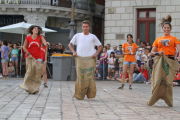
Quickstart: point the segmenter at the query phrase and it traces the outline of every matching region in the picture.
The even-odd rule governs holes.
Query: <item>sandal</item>
[[[122,84],[121,87],[117,88],[120,89],[122,89],[123,91],[124,87],[124,84]]]
[[[47,84],[45,83],[44,82],[44,87],[47,88],[48,88]]]
[[[132,90],[131,84],[130,86],[129,84],[129,89]]]

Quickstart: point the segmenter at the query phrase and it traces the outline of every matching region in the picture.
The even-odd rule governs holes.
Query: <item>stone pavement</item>
[[[19,88],[19,84],[23,82],[22,78],[17,79],[15,78],[10,78],[12,79],[0,80],[0,120],[171,120],[180,120],[180,94],[179,96],[180,87],[174,87],[174,107],[170,108],[163,102],[165,101],[159,100],[153,107],[146,106],[146,102],[149,100],[151,93],[151,86],[149,85],[136,83],[132,84],[133,90],[128,90],[128,84],[125,84],[125,89],[123,90],[116,89],[120,86],[120,83],[116,81],[96,81],[97,87],[97,94],[96,98],[92,99],[77,100],[73,97],[75,85],[75,81],[58,81],[48,80],[48,88],[43,88],[43,85],[41,85],[39,93],[35,95],[31,95],[27,93],[23,90]]]

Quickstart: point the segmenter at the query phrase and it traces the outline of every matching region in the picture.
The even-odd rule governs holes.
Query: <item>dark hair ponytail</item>
[[[133,35],[131,34],[127,34],[127,39],[129,35],[132,39],[133,37]],[[133,43],[134,43],[133,39],[132,42]],[[128,43],[128,40],[127,41]]]
[[[167,15],[166,19],[164,16],[161,20],[161,23],[159,25],[163,27],[161,28],[163,28],[165,24],[169,24],[169,25],[172,30],[171,20],[172,22],[172,17],[169,15]]]

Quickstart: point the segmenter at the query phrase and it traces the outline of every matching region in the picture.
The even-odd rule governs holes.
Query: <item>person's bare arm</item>
[[[1,58],[4,58],[4,50],[3,53],[3,57]]]
[[[46,47],[47,45],[47,43],[44,37],[42,35],[41,40],[42,38],[42,42]]]
[[[153,55],[154,56],[157,51],[157,47],[153,47],[151,51],[151,57]],[[163,55],[163,51],[159,51],[158,54],[158,55],[162,56]]]
[[[140,69],[138,65],[139,64],[136,64],[136,68],[139,70]]]
[[[68,46],[71,51],[72,51],[73,55],[73,56],[77,56],[77,54],[73,48],[73,44],[71,43],[70,42]]]
[[[179,61],[180,57],[180,44],[177,44],[177,48],[179,53],[179,56],[177,58]]]
[[[23,47],[23,48],[27,55],[29,53],[27,49],[28,43],[26,39],[25,40]],[[32,55],[27,56],[30,58],[32,58]]]
[[[24,46],[18,46],[18,50],[21,50],[23,47]]]
[[[45,57],[44,65],[45,64],[47,63],[47,56],[48,46],[46,46]]]
[[[125,53],[124,51],[126,50],[123,48],[123,56],[124,55],[132,54],[129,52],[130,53]]]
[[[93,56],[93,58],[96,58],[99,53],[100,53],[103,48],[103,46],[101,44],[98,48],[98,50]]]

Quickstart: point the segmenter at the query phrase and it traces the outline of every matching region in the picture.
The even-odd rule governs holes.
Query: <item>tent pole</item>
[[[22,76],[21,72],[23,71],[21,71],[22,67],[22,48],[21,50],[21,54],[20,58],[21,56],[20,61],[20,76]],[[23,38],[24,30],[22,28],[22,36],[21,45],[23,45]]]

